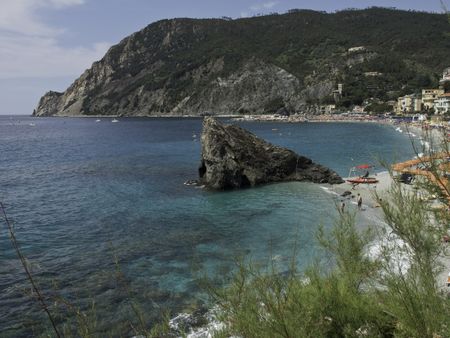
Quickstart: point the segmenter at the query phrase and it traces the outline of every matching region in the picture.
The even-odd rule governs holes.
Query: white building
[[[378,77],[383,75],[383,73],[379,72],[366,72],[365,71],[364,76],[369,77]]]
[[[395,108],[395,111],[397,114],[408,113],[420,112],[422,108],[422,102],[421,98],[418,97],[418,95],[412,94],[411,95],[407,95],[398,98],[397,105]]]
[[[444,84],[445,82],[450,81],[450,67],[448,68],[446,68],[443,72],[443,76],[441,80],[440,79],[440,84]]]
[[[433,111],[434,109],[434,103],[437,98],[444,94],[444,90],[442,89],[423,89],[422,92],[422,100],[423,108],[428,111]]]
[[[356,47],[352,47],[348,49],[349,54],[350,53],[359,52],[365,51],[367,49],[363,46],[358,46]]]
[[[449,113],[450,111],[450,93],[446,93],[438,97],[435,101],[434,107],[435,109],[435,113],[438,114],[442,114]]]
[[[336,107],[336,105],[332,104],[328,105],[321,105],[320,108],[320,113],[323,114],[331,114],[335,111]]]

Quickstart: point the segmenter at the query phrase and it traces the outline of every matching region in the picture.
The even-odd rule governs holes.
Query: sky
[[[328,0],[188,0],[0,0],[0,115],[11,114],[30,115],[37,104],[40,97],[49,90],[63,91],[86,69],[95,61],[101,59],[109,47],[117,43],[123,38],[157,20],[176,17],[213,18],[225,16],[237,18],[275,12],[282,13],[294,8],[320,10],[330,12],[347,8],[364,8],[372,6],[392,7],[433,12],[443,12],[440,0],[342,0],[336,1]],[[445,0],[444,3],[450,4],[450,0]]]

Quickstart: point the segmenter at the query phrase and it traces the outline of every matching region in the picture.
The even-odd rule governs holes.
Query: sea
[[[167,313],[172,316],[202,307],[210,307],[209,299],[199,280],[206,276],[216,281],[218,287],[224,286],[240,260],[245,260],[263,266],[275,261],[281,273],[287,269],[294,254],[300,270],[312,264],[320,251],[315,238],[319,226],[329,229],[337,219],[337,198],[320,185],[300,182],[272,184],[250,189],[217,192],[185,185],[186,181],[197,178],[200,161],[202,120],[195,118],[120,118],[116,124],[109,118],[41,118],[20,116],[0,116],[0,198],[13,225],[16,238],[59,326],[68,328],[79,319],[74,315],[78,309],[86,313],[86,318],[94,318],[96,331],[112,337],[132,337],[136,323],[136,308],[140,311],[146,325],[151,326]],[[336,171],[342,176],[347,176],[351,167],[360,164],[375,164],[375,172],[385,171],[379,160],[390,162],[401,161],[414,156],[409,135],[397,131],[393,125],[372,123],[314,123],[238,122],[239,125],[274,144],[288,148]],[[49,323],[38,303],[12,246],[5,222],[0,218],[0,337],[35,337],[51,332]]]

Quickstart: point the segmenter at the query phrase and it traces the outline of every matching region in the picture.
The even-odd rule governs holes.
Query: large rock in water
[[[254,186],[265,183],[289,181],[309,181],[317,183],[324,183],[337,184],[343,182],[342,178],[335,172],[314,162],[308,158],[301,156],[290,150],[273,145],[259,138],[253,134],[235,125],[225,125],[211,117],[206,117],[203,122],[203,130],[201,138],[202,144],[202,157],[199,172],[201,184],[213,189],[230,189]]]

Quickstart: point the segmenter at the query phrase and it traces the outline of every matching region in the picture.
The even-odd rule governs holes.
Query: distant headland
[[[292,10],[285,14],[237,19],[175,19],[158,21],[131,35],[109,49],[105,56],[86,71],[63,93],[51,91],[43,96],[32,115],[39,116],[82,116],[103,115],[126,116],[198,116],[212,112],[217,115],[273,114],[279,112],[319,114],[334,108],[341,111],[353,110],[369,98],[378,109],[404,95],[418,92],[424,88],[437,88],[443,69],[447,68],[450,43],[443,37],[448,28],[447,17],[443,14],[395,10],[375,7],[363,10],[346,10],[335,13],[318,12],[309,10]]]

